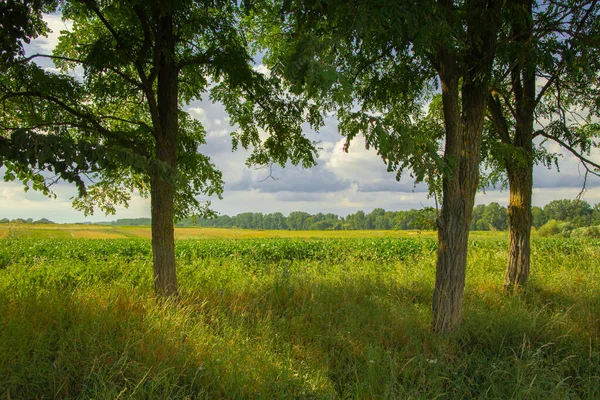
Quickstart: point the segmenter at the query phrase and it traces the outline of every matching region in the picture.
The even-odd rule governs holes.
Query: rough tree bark
[[[176,167],[177,146],[179,125],[178,120],[178,77],[179,71],[175,61],[175,50],[172,18],[168,15],[161,18],[157,31],[157,45],[160,49],[156,54],[155,65],[159,66],[158,71],[157,95],[158,127],[155,122],[156,156],[157,160],[169,166],[174,171]],[[174,182],[158,170],[151,175],[151,204],[153,260],[155,292],[160,296],[176,296],[178,292],[174,244]]]
[[[446,129],[446,137],[445,156],[452,169],[443,179],[443,195],[442,208],[438,223],[438,256],[436,270],[436,281],[433,300],[433,313],[432,330],[436,332],[452,331],[460,326],[462,318],[462,305],[465,283],[469,231],[475,195],[478,187],[480,153],[485,105],[486,89],[481,83],[473,82],[463,85],[462,95],[463,111],[461,116],[459,104],[457,75],[452,76],[443,69],[440,75],[442,83],[442,91]]]
[[[502,5],[500,0],[475,0],[465,2],[468,39],[464,50],[442,45],[438,53],[438,71],[441,84],[446,138],[444,157],[448,165],[443,178],[443,193],[442,208],[438,223],[438,255],[436,269],[436,279],[432,309],[432,331],[440,333],[459,329],[462,319],[462,306],[465,283],[469,228],[475,196],[478,187],[480,152],[487,99],[488,83],[495,52],[495,45],[500,24],[499,15]],[[451,26],[456,12],[452,1],[443,0],[439,2]]]
[[[510,198],[508,210],[509,234],[508,261],[505,277],[504,287],[507,292],[512,292],[525,285],[529,276],[530,264],[530,236],[532,221],[531,205],[532,197],[532,165],[525,166],[515,166],[507,167],[508,177],[510,189]],[[530,160],[527,164],[531,164]]]
[[[511,68],[511,81],[512,91],[515,99],[516,123],[512,145],[515,150],[514,154],[508,156],[505,162],[509,184],[510,196],[508,211],[509,231],[508,263],[505,276],[504,289],[510,294],[527,284],[530,268],[530,237],[532,222],[531,208],[533,177],[533,134],[534,114],[536,97],[535,86],[536,75],[532,52],[527,51],[517,58]],[[524,18],[518,19],[513,22],[512,29],[513,40],[521,45],[522,49],[527,49],[531,44],[533,32],[533,2],[529,0],[517,0],[515,5],[522,9]],[[510,142],[510,138],[504,138]]]

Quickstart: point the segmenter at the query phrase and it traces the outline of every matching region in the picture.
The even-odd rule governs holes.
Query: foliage
[[[570,222],[578,226],[582,226],[589,225],[591,221],[593,210],[588,202],[578,199],[572,200],[566,199],[561,200],[554,200],[545,205],[543,210],[546,218]]]
[[[537,234],[540,236],[545,237],[558,235],[561,231],[561,224],[559,221],[555,220],[550,220],[547,222],[541,227],[537,230]]]
[[[432,1],[418,3],[391,1],[348,2],[336,0],[327,2],[275,1],[270,15],[264,16],[255,30],[261,47],[266,53],[264,61],[274,73],[285,78],[291,91],[311,96],[324,110],[335,113],[339,121],[338,131],[347,138],[344,150],[348,151],[354,139],[361,134],[364,138],[366,148],[375,148],[390,172],[395,172],[398,180],[406,172],[417,182],[428,182],[431,195],[440,195],[440,183],[436,178],[444,167],[440,140],[444,134],[440,96],[434,96],[438,84],[431,49],[439,38],[443,43],[445,24]]]
[[[551,143],[557,144],[580,160],[587,178],[588,174],[597,175],[600,171],[590,155],[599,149],[600,127],[597,122],[600,110],[598,100],[600,92],[597,73],[600,68],[599,47],[600,5],[596,0],[582,1],[512,1],[507,3],[505,22],[500,37],[500,45],[494,68],[492,85],[490,89],[490,103],[483,151],[486,179],[489,183],[506,185],[505,176],[507,165],[527,169],[530,162],[551,168],[559,165],[560,156],[550,148]]]
[[[177,226],[194,226],[228,228],[259,229],[277,230],[281,229],[298,230],[370,230],[374,229],[381,230],[395,229],[408,230],[431,230],[435,229],[435,211],[431,208],[425,208],[420,210],[388,211],[378,208],[367,214],[361,211],[342,217],[330,213],[326,214],[320,213],[312,215],[305,212],[291,212],[287,217],[280,213],[267,214],[246,212],[233,216],[224,215],[211,219],[190,219],[179,222]]]
[[[577,228],[572,230],[570,233],[570,237],[579,238],[592,238],[599,239],[600,237],[600,225],[595,225],[597,226],[583,227]]]
[[[11,62],[17,57],[24,55],[24,43],[30,43],[31,39],[44,35],[49,31],[41,16],[44,11],[50,11],[55,6],[56,0],[23,0],[17,1],[13,0],[5,1],[0,4],[0,25],[3,29],[0,33],[0,63],[3,67]]]
[[[183,110],[184,106],[208,91],[212,99],[223,103],[237,129],[234,144],[255,150],[248,162],[263,164],[270,162],[314,165],[315,146],[301,134],[301,124],[306,121],[317,127],[321,123],[320,116],[311,110],[311,106],[299,98],[286,95],[277,77],[268,77],[252,69],[248,41],[241,26],[243,7],[234,2],[222,1],[206,6],[183,1],[166,8],[159,2],[136,1],[125,6],[118,2],[68,2],[59,3],[63,18],[73,20],[73,29],[62,31],[59,44],[52,54],[34,54],[16,57],[0,80],[0,93],[4,114],[0,128],[0,165],[6,166],[5,180],[20,180],[28,187],[50,194],[50,187],[58,178],[75,183],[80,191],[73,205],[89,214],[96,207],[112,213],[116,204],[128,204],[133,188],[145,196],[149,194],[150,175],[156,174],[176,186],[175,211],[178,218],[193,214],[210,213],[206,205],[198,200],[198,194],[220,195],[223,189],[221,174],[199,149],[205,142],[205,128]],[[165,113],[163,105],[170,101],[165,93],[165,65],[174,65],[175,103],[176,131],[163,135]],[[174,60],[165,60],[164,26],[163,22],[172,27],[177,49]],[[176,160],[171,161],[160,155],[161,148],[172,146],[157,142],[170,135],[175,138]],[[60,72],[50,72],[39,67],[34,61],[43,58],[52,60]],[[34,30],[25,29],[24,36],[33,37],[47,28],[39,17]],[[84,72],[76,80],[72,76],[79,68]],[[259,129],[266,130],[266,137],[259,137]],[[168,13],[172,18],[167,22],[162,20]]]
[[[488,230],[505,230],[508,228],[507,213],[506,207],[500,206],[497,202],[493,202],[488,205],[479,205],[474,208],[471,223],[471,230],[479,230],[483,231]]]

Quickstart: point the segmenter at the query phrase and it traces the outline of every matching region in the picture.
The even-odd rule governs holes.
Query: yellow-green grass
[[[150,245],[147,240],[60,240],[0,239],[0,393],[7,398],[333,398],[600,398],[600,299],[599,242],[534,240],[531,283],[525,293],[510,297],[502,293],[506,240],[490,238],[471,242],[462,329],[453,335],[435,336],[429,332],[435,265],[434,239],[367,239],[264,239],[177,241],[177,250],[181,295],[177,302],[156,301],[153,295]]]
[[[384,237],[395,238],[404,238],[419,237],[424,238],[437,237],[437,233],[433,231],[407,230],[361,230],[337,231],[333,230],[321,231],[260,230],[212,228],[182,227],[175,227],[175,238],[182,239],[231,238],[235,239],[254,238],[380,238]],[[9,236],[24,238],[83,238],[87,239],[126,238],[151,238],[151,227],[125,226],[89,225],[77,224],[52,225],[44,224],[1,224],[0,229],[0,238]],[[488,232],[471,232],[471,238],[507,238],[507,232],[486,231]]]

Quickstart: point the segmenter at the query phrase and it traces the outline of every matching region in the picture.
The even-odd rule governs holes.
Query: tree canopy
[[[58,45],[52,54],[23,54],[22,48],[11,49],[16,56],[7,64],[7,72],[0,77],[0,99],[4,112],[0,126],[0,161],[6,168],[5,180],[17,180],[50,194],[50,185],[59,178],[74,182],[80,191],[73,205],[89,213],[95,206],[111,213],[116,204],[127,204],[133,189],[151,198],[157,292],[176,293],[175,264],[173,246],[173,220],[191,214],[205,214],[211,211],[196,197],[201,194],[220,196],[223,188],[221,174],[200,150],[205,141],[205,128],[185,111],[186,104],[205,95],[222,103],[236,127],[233,145],[253,149],[248,163],[260,164],[289,162],[307,167],[315,163],[316,146],[302,135],[303,121],[317,127],[323,122],[315,107],[299,96],[286,93],[278,76],[267,76],[254,69],[251,49],[245,30],[246,18],[245,7],[234,1],[102,1],[64,1],[54,5],[64,18],[73,21],[73,29],[61,31]],[[30,19],[15,20],[17,41],[44,32],[40,2],[24,3]],[[34,61],[47,57],[59,68],[58,73],[42,69]]]

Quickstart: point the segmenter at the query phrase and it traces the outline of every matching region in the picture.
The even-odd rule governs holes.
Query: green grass
[[[506,256],[506,241],[501,238],[480,238],[471,242],[462,330],[452,335],[436,336],[429,332],[431,298],[435,276],[435,238],[379,238],[332,239],[214,239],[177,241],[177,250],[181,297],[178,303],[160,303],[153,298],[150,242],[142,239],[87,240],[75,239],[0,239],[0,398],[374,398],[600,398],[600,241],[534,239],[531,284],[526,292],[511,298],[501,293]]]

